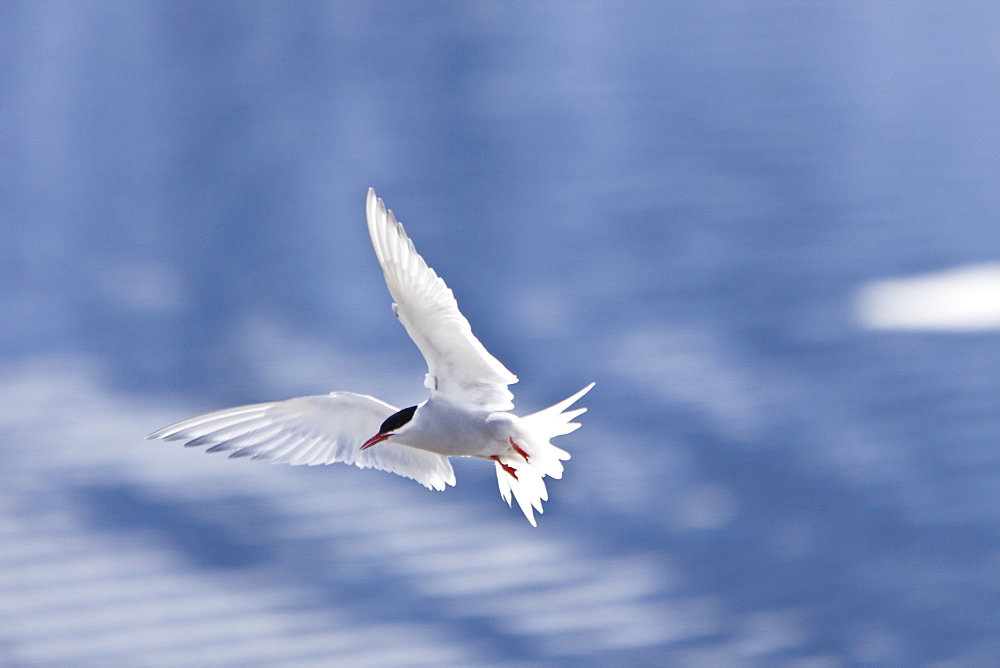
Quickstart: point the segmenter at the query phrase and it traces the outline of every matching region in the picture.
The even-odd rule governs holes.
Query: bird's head
[[[360,450],[364,450],[373,446],[387,439],[398,432],[410,423],[418,406],[413,406],[407,408],[401,409],[384,420],[377,434],[368,439],[361,447]]]

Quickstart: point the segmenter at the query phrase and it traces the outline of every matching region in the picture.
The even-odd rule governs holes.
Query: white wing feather
[[[395,302],[392,308],[429,365],[425,384],[431,392],[452,402],[490,411],[505,411],[513,408],[513,396],[506,386],[517,381],[517,377],[487,351],[480,341],[475,337],[467,320],[460,312],[452,291],[416,251],[402,226],[370,188],[366,206],[368,226],[376,255],[383,270],[387,286]]]
[[[274,402],[249,405],[217,411],[186,419],[154,432],[146,438],[185,442],[186,447],[209,446],[207,452],[228,451],[231,457],[248,457],[295,465],[314,465],[340,462],[387,471],[412,479],[431,489],[444,490],[446,484],[455,485],[454,473],[448,457],[387,441],[363,451],[359,449],[367,438],[377,433],[385,418],[398,410],[394,407],[371,396],[344,392],[335,392],[328,395],[309,396]]]

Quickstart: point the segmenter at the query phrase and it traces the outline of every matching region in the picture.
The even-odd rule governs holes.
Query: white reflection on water
[[[862,325],[871,329],[970,332],[1000,329],[1000,263],[987,263],[917,276],[876,281],[862,288],[856,299],[857,317]]]

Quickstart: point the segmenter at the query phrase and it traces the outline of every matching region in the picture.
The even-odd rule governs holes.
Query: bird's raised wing
[[[156,431],[146,438],[185,442],[186,447],[209,446],[207,452],[228,451],[231,457],[248,457],[295,465],[312,465],[342,462],[364,468],[375,468],[410,478],[431,489],[444,490],[446,484],[455,485],[454,471],[447,457],[388,441],[364,451],[358,449],[367,438],[377,433],[383,420],[398,409],[371,396],[335,391],[328,395],[309,396],[274,402],[249,405],[226,409],[190,418]]]
[[[428,367],[425,384],[432,393],[454,402],[485,410],[511,410],[513,396],[506,386],[517,381],[517,377],[492,356],[474,335],[467,320],[460,311],[452,291],[416,251],[404,228],[370,188],[367,198],[366,210],[369,232],[390,293],[394,300],[393,310],[424,357]]]

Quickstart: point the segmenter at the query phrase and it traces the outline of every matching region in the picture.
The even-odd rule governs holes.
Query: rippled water
[[[453,665],[542,663],[557,665],[994,665],[1000,653],[1000,399],[1000,334],[987,317],[995,303],[989,282],[932,283],[938,276],[995,263],[1000,249],[1000,32],[995,3],[522,3],[11,3],[0,6],[0,577],[0,663]],[[455,293],[480,339],[516,374],[519,411],[546,406],[595,379],[583,428],[558,443],[574,454],[535,530],[498,499],[492,468],[458,461],[458,487],[439,494],[386,474],[343,467],[295,469],[209,456],[141,438],[172,420],[223,406],[340,389],[371,393],[404,406],[421,399],[422,360],[395,319],[363,226],[366,187],[375,186]],[[899,285],[874,315],[866,294]],[[986,326],[914,326],[941,320]]]

